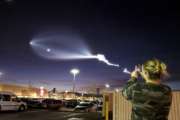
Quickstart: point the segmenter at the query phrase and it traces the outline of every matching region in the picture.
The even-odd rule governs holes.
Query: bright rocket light
[[[32,41],[28,44],[33,45],[33,41]]]

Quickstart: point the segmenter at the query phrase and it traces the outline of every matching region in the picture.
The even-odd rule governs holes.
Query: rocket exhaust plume
[[[119,64],[114,64],[110,62],[106,59],[105,55],[101,54],[97,54],[95,55],[91,53],[88,47],[85,43],[81,37],[72,35],[67,35],[60,33],[57,34],[57,31],[56,34],[52,33],[47,33],[39,35],[32,39],[29,44],[31,44],[30,45],[36,54],[45,58],[55,60],[69,60],[88,59],[96,59],[101,62],[103,62],[107,65],[110,66],[119,67]]]
[[[98,59],[99,61],[103,62],[109,66],[119,67],[119,64],[114,64],[110,62],[106,58],[103,54],[98,54],[94,56],[94,58]],[[93,56],[92,57],[93,57]]]

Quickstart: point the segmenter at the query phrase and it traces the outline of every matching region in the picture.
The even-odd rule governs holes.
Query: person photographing
[[[132,107],[131,120],[168,120],[168,115],[169,113],[172,100],[172,92],[170,87],[166,85],[162,84],[162,79],[168,75],[166,66],[164,63],[157,59],[151,59],[153,60],[149,60],[146,62],[141,66],[136,66],[134,71],[131,74],[131,78],[123,88],[122,93],[123,96],[132,103]],[[139,82],[138,80],[140,76],[145,81],[143,82]]]

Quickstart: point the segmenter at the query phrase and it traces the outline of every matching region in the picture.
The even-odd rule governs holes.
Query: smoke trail
[[[88,47],[80,37],[76,36],[70,36],[58,34],[47,34],[43,35],[36,37],[31,40],[30,44],[33,49],[38,55],[48,59],[61,60],[68,60],[81,59],[85,59],[88,57],[86,56],[92,55]]]
[[[108,61],[104,55],[103,54],[99,54],[93,55],[90,51],[88,47],[83,40],[83,39],[78,36],[70,35],[71,36],[65,35],[63,35],[59,33],[58,34],[46,33],[47,34],[42,34],[34,38],[30,41],[30,44],[33,49],[38,55],[48,59],[57,60],[68,60],[87,59],[96,59],[104,63],[109,66],[119,67],[119,65],[118,64],[114,64]]]

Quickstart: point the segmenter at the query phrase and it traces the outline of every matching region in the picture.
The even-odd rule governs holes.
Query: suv
[[[80,104],[75,107],[74,111],[81,112],[96,112],[97,108],[95,104],[91,102],[80,102]]]
[[[18,99],[16,95],[10,92],[0,92],[0,111],[6,111],[11,110],[20,111],[24,111],[28,108],[27,107],[26,103],[23,102]]]

